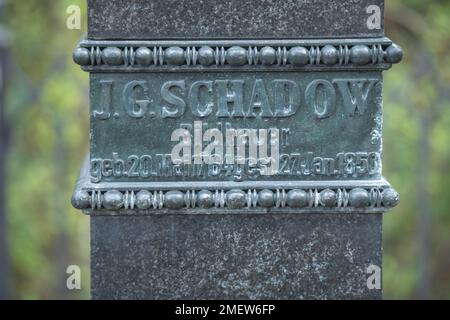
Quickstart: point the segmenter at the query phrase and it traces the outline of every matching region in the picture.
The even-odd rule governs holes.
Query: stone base
[[[382,253],[382,214],[269,214],[259,215],[236,214],[232,215],[167,215],[135,216],[91,216],[91,267],[92,277],[91,290],[93,299],[381,299],[381,290],[367,288],[367,268],[371,264],[381,267]]]

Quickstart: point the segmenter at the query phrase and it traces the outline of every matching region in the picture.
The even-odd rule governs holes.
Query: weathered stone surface
[[[371,15],[366,10],[369,5],[377,5],[383,14],[384,0],[312,0],[287,1],[283,0],[198,0],[194,1],[186,0],[135,0],[131,2],[122,0],[111,0],[105,1],[89,0],[89,39],[214,39],[239,38],[290,38],[327,37],[331,38],[348,37],[378,37],[384,34],[383,24],[380,29],[370,30],[367,26],[367,20]]]
[[[352,299],[381,299],[381,290],[367,288],[367,267],[372,264],[381,266],[381,214],[300,214],[296,215],[177,215],[145,216],[91,216],[91,238],[92,298],[97,299]]]

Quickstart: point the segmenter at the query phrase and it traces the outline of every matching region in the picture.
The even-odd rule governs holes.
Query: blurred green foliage
[[[85,32],[86,9],[84,0],[22,0],[8,2],[1,17],[2,23],[12,34],[10,77],[7,96],[7,118],[13,129],[8,158],[8,185],[7,194],[8,230],[11,264],[11,297],[28,299],[49,298],[89,298],[89,219],[73,209],[69,201],[83,157],[88,148],[88,76],[71,61],[71,52]],[[386,34],[405,49],[406,55],[404,62],[385,74],[384,163],[383,173],[400,193],[402,198],[400,205],[384,217],[384,257],[383,280],[385,298],[450,298],[450,187],[450,32],[450,1],[388,0],[386,4]],[[82,268],[82,291],[70,291],[66,289],[66,267],[72,263]],[[82,8],[82,30],[70,30],[66,29],[67,7],[74,4]]]
[[[8,122],[12,128],[7,171],[7,205],[11,271],[11,297],[16,298],[32,299],[65,298],[89,298],[89,220],[71,207],[70,200],[80,165],[88,148],[88,76],[72,63],[71,52],[86,30],[85,23],[80,31],[66,29],[67,7],[73,4],[79,5],[85,13],[85,1],[20,0],[8,2],[3,10],[2,23],[11,32],[11,62],[9,68],[10,77],[6,102]],[[73,264],[80,265],[82,272],[82,291],[68,291],[66,287],[66,267]]]
[[[404,61],[385,74],[384,125],[384,162],[383,173],[400,193],[401,197],[400,205],[385,216],[384,223],[384,258],[383,281],[385,298],[429,298],[450,299],[450,199],[448,192],[450,185],[450,38],[450,1],[391,0],[386,2],[386,30],[388,35],[403,47],[406,54]]]

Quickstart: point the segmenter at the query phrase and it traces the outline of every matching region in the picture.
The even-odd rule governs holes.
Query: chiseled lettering
[[[336,107],[336,93],[333,84],[326,80],[318,79],[311,82],[306,88],[305,95],[307,107],[311,108],[314,112],[317,118],[322,119],[328,118],[335,113]]]
[[[217,90],[217,112],[216,116],[219,118],[224,117],[244,117],[243,104],[243,94],[244,80],[216,80],[215,83]],[[233,105],[233,111],[231,114],[229,111],[229,105],[231,102]],[[231,84],[231,91],[229,88],[229,84]]]
[[[203,136],[203,140],[211,143],[203,149],[203,163],[194,165],[191,160],[187,161],[191,154],[188,135],[181,131],[176,133],[175,137],[179,143],[173,153],[177,153],[181,160],[176,162],[172,154],[139,154],[121,155],[116,152],[112,152],[112,157],[102,158],[92,158],[90,171],[91,182],[98,183],[105,179],[136,179],[153,180],[163,177],[190,177],[203,178],[214,177],[221,178],[232,177],[236,179],[255,178],[264,175],[272,175],[304,177],[308,176],[339,177],[345,178],[350,176],[355,178],[380,175],[380,168],[381,158],[379,152],[340,152],[333,157],[317,155],[312,152],[279,154],[276,141],[277,131],[261,129],[249,129],[247,133],[249,138],[249,153],[244,162],[240,161],[236,157],[232,163],[224,163],[224,147],[223,140],[225,136],[218,128],[206,130]],[[264,143],[257,146],[252,143],[259,141]],[[269,146],[271,153],[269,157],[268,150]],[[255,154],[259,155],[255,162]]]
[[[275,117],[288,117],[296,113],[300,105],[301,101],[299,89],[298,85],[294,81],[288,80],[277,80],[279,79],[273,81],[273,91],[275,111]]]
[[[192,85],[189,91],[188,100],[189,105],[191,109],[193,115],[199,117],[207,117],[212,113],[214,104],[212,97],[213,91],[213,81],[195,81]],[[203,102],[201,100],[201,91],[205,91],[208,93],[209,99]]]
[[[99,111],[95,110],[93,110],[93,117],[96,119],[102,120],[106,120],[110,118],[111,114],[111,94],[112,90],[113,82],[112,80],[101,80],[100,83],[100,109]]]
[[[350,116],[358,114],[360,115],[366,113],[367,106],[368,96],[378,80],[374,79],[335,79],[332,83],[336,83],[342,96],[344,103],[344,107]]]
[[[256,117],[257,115],[254,109],[260,109],[259,115],[262,117],[274,117],[270,105],[269,98],[263,81],[262,79],[255,80],[252,92],[248,114],[247,117]]]
[[[159,88],[152,82],[141,80],[129,81],[124,87],[122,94],[122,103],[127,115],[133,118],[140,118],[147,117],[151,119],[157,116],[163,119],[168,118],[179,118],[183,116],[188,108],[193,117],[198,119],[212,117],[219,119],[224,118],[286,118],[295,115],[300,111],[307,110],[303,115],[311,113],[318,119],[327,119],[338,112],[352,116],[366,114],[369,103],[374,99],[369,99],[374,89],[379,83],[380,79],[357,78],[315,79],[305,83],[301,78],[296,81],[292,79],[246,79],[188,80],[172,80],[161,83]],[[113,104],[112,100],[114,87],[112,80],[99,81],[99,95],[98,110],[93,110],[93,118],[104,120],[111,118]],[[118,117],[119,113],[114,113],[114,118]]]
[[[122,98],[123,105],[127,114],[131,117],[136,118],[143,118],[148,111],[148,107],[150,103],[148,96],[148,85],[146,81],[131,81],[125,85],[123,93]],[[138,92],[139,90],[142,91],[143,98],[141,99],[137,98]]]
[[[177,88],[184,94],[186,87],[184,79],[177,81],[169,81],[164,83],[161,88],[161,97],[163,101],[167,103],[162,106],[162,118],[174,118],[182,116],[184,114],[186,107],[186,103],[184,99],[176,95],[173,89]]]

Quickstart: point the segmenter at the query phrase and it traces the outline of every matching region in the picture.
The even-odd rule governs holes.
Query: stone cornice
[[[73,55],[74,61],[86,71],[95,72],[147,72],[174,71],[179,72],[202,71],[296,71],[361,70],[386,70],[394,63],[400,62],[403,56],[403,50],[387,38],[374,38],[370,39],[271,40],[173,41],[103,41],[83,40],[75,50]]]

